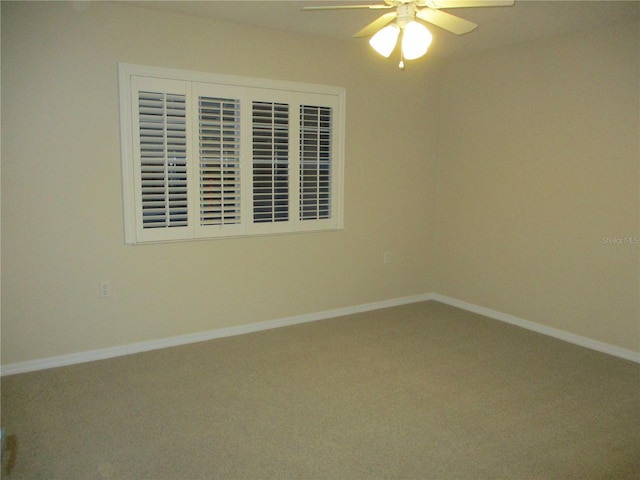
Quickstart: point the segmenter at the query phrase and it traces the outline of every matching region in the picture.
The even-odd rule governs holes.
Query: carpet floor
[[[134,480],[211,479],[640,479],[640,365],[431,301],[71,366],[2,377],[2,426],[18,440],[17,461],[8,479],[130,479]]]

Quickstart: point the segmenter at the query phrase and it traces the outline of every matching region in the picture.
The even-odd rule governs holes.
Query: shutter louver
[[[332,109],[327,107],[300,105],[300,207],[299,216],[300,220],[314,220],[331,218],[331,191],[332,173],[331,169],[332,159]]]
[[[241,220],[240,132],[240,100],[230,99],[200,97],[199,102],[200,146],[200,219],[201,225],[222,225],[239,224]]]
[[[140,91],[138,95],[139,129],[141,182],[142,228],[182,227],[188,225],[187,206],[187,177],[186,104],[184,95]]]
[[[252,111],[253,151],[253,221],[257,223],[276,222],[286,222],[289,218],[289,108],[288,104],[254,101]]]

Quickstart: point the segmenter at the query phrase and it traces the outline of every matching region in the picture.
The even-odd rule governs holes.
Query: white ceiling
[[[640,20],[640,0],[615,1],[611,0],[591,1],[566,0],[562,1],[516,0],[515,5],[510,7],[471,8],[453,9],[448,12],[476,23],[480,26],[471,33],[461,36],[451,34],[436,27],[430,28],[435,37],[429,55],[447,56],[553,36],[613,24]],[[224,0],[202,1],[175,0],[128,2],[141,6],[230,22],[254,25],[272,29],[347,40],[356,32],[386,11],[363,9],[316,11],[302,11],[300,7],[312,5],[383,4],[382,0],[367,1],[293,0],[238,0],[232,1]],[[351,40],[365,42],[364,38]]]

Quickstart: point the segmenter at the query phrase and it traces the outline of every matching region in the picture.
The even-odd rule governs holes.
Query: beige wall
[[[82,11],[69,2],[2,2],[2,363],[6,364],[317,312],[429,292],[429,239],[433,211],[429,197],[433,192],[430,156],[432,97],[418,95],[431,84],[425,64],[414,64],[412,74],[399,72],[393,63],[374,58],[364,42],[339,42],[228,24],[134,7],[122,2],[91,3]],[[130,246],[123,244],[117,70],[119,62],[343,86],[347,91],[345,229],[337,232],[154,245]],[[112,298],[99,299],[98,281],[111,281]],[[392,263],[383,265],[383,251],[392,251]]]
[[[91,3],[84,11],[67,2],[2,2],[2,365],[374,302],[433,291],[624,348],[638,349],[638,247],[602,244],[602,237],[638,237],[638,29],[616,28],[487,52],[445,64],[442,71],[434,60],[414,63],[403,73],[391,62],[373,56],[365,41],[338,42],[158,12],[117,2]],[[347,88],[345,229],[337,232],[154,245],[130,246],[123,243],[117,74],[117,62],[131,63],[342,86]],[[99,300],[98,281],[111,280],[113,297]],[[392,252],[392,264],[382,264],[383,251]]]
[[[640,101],[640,34],[637,23],[489,51],[448,63],[440,72],[439,141],[436,241],[437,281],[433,288],[439,293],[551,327],[635,351],[640,351],[639,207]]]

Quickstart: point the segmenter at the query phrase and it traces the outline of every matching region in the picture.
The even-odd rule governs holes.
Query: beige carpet
[[[433,302],[426,302],[85,364],[2,378],[2,424],[18,438],[18,457],[9,479],[220,479],[231,478],[300,479],[640,479],[640,365]]]

